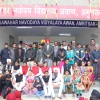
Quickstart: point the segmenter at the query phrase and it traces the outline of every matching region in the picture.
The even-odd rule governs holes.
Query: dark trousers
[[[58,57],[54,57],[54,60],[57,64],[58,58]]]
[[[97,68],[97,63],[93,63],[94,71],[95,76],[95,80],[98,80]]]
[[[92,95],[93,95],[99,98],[100,100],[100,93],[96,90],[94,89],[91,94]]]

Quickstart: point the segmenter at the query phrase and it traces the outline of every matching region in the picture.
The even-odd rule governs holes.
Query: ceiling
[[[13,26],[8,26],[10,27],[6,27],[11,30],[19,36],[44,36],[44,34],[49,33],[51,33],[50,36],[59,36],[59,34],[71,34],[71,36],[75,36],[81,33],[87,29],[88,28],[72,28],[58,27],[35,27],[23,29],[23,28],[18,29],[17,27]]]

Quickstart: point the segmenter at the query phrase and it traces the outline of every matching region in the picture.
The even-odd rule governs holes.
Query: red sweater
[[[39,73],[39,68],[41,67],[37,66],[33,66],[32,69],[33,74],[36,75]]]
[[[28,71],[28,69],[30,67],[26,66],[22,66],[22,69],[23,75],[26,75]]]
[[[49,71],[49,67],[41,67],[41,68],[43,75],[45,71]]]

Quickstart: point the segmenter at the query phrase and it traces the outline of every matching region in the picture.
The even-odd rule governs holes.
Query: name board
[[[67,27],[85,27],[98,28],[98,21],[90,21],[76,20],[53,20],[49,19],[51,20],[47,19],[0,19],[0,26],[52,26]]]
[[[6,6],[5,4],[2,8],[2,6],[0,3],[0,18],[22,18],[26,19],[30,18],[34,19],[38,18],[36,19],[72,19],[87,20],[100,20],[100,7],[91,7],[91,9],[87,6],[67,6],[57,5],[59,6],[53,5],[52,8],[49,4],[48,6],[44,5],[14,5],[14,8],[12,9],[11,5]]]

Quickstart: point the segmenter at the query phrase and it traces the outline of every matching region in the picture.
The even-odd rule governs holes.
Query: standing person
[[[54,88],[59,88],[58,97],[60,99],[62,99],[61,94],[62,94],[63,84],[63,79],[61,74],[60,73],[58,68],[56,68],[55,67],[54,72],[52,75],[52,83],[53,89],[51,89],[52,91],[52,99],[54,100],[55,98]]]
[[[58,61],[59,66],[60,70],[60,73],[62,73],[62,67],[63,67],[66,55],[66,53],[65,49],[64,49],[62,44],[61,44],[59,49],[57,53]]]
[[[69,64],[73,66],[74,64],[75,55],[73,49],[72,51],[71,46],[68,46],[67,50],[68,49],[66,52],[66,58],[69,59]]]
[[[6,44],[5,42],[4,49],[1,50],[1,61],[4,66],[6,64],[6,60],[9,59],[10,50],[7,48],[9,47],[7,42]]]
[[[66,41],[63,41],[62,44],[64,49],[67,50],[67,45]]]
[[[44,76],[42,76],[42,80],[44,87],[45,98],[51,98],[51,94],[52,82],[52,78],[49,74],[47,70],[44,74]]]
[[[48,67],[51,67],[52,65],[53,53],[54,50],[52,45],[50,45],[50,39],[46,39],[46,45],[44,45],[43,50],[44,57],[44,61],[47,61],[48,63]]]
[[[28,50],[26,50],[26,56],[25,54],[26,58],[27,64],[29,67],[32,67],[34,63],[35,56],[35,52],[31,47],[31,45],[28,45]]]
[[[84,60],[85,54],[84,49],[81,48],[81,44],[79,43],[78,42],[77,47],[75,51],[75,61],[78,62],[78,65],[81,66],[81,62]]]
[[[43,55],[43,45],[41,44],[39,44],[39,49],[37,50],[36,59],[38,63],[40,66],[43,65],[43,58],[44,60]]]
[[[87,46],[83,44],[82,47],[84,50],[84,52],[87,48],[85,47]]]
[[[38,76],[37,78],[36,76],[35,81],[33,86],[36,88],[37,88],[36,96],[40,99],[44,94],[43,85],[43,84],[40,78]]]
[[[88,51],[89,50],[85,50],[85,58],[84,56],[85,65],[88,66],[88,61],[90,61],[90,57]]]
[[[18,59],[19,62],[23,62],[24,54],[24,49],[22,49],[22,45],[20,44],[18,44],[18,47],[15,51],[15,60],[17,61]]]
[[[54,43],[54,61],[58,62],[56,61],[58,61],[57,52],[59,48],[58,43],[56,40]]]
[[[26,53],[26,52],[28,48],[27,44],[25,44],[23,50],[24,48],[24,61],[26,61],[26,55],[25,57]]]
[[[88,44],[88,48],[89,56],[91,56],[92,51],[95,50],[95,45],[96,43],[94,39],[91,39],[90,44],[89,46]]]
[[[71,41],[71,46],[72,50],[75,50],[76,48],[75,41]]]
[[[16,43],[13,43],[13,46],[11,50],[10,48],[10,52],[9,56],[12,62],[12,65],[14,65],[15,59],[15,52],[17,45],[16,47]]]
[[[97,65],[98,61],[100,58],[100,54],[99,45],[97,43],[95,46],[95,50],[93,52],[92,50],[91,57],[94,69],[95,79],[96,80],[98,80],[98,75],[96,74],[97,70]]]
[[[32,47],[35,53],[35,57],[36,59],[37,50],[37,46],[35,42],[34,42]]]

